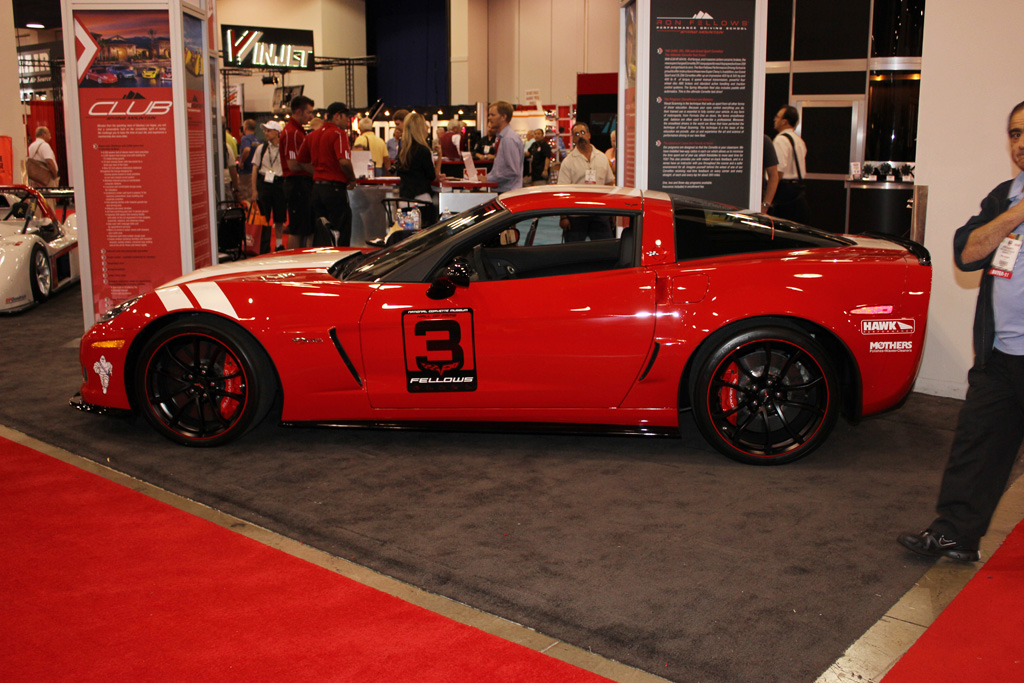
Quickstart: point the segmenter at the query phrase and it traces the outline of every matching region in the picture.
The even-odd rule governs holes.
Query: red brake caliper
[[[719,393],[720,406],[724,413],[730,413],[726,419],[732,424],[735,425],[737,421],[735,410],[738,404],[736,390],[730,387],[723,387]],[[721,378],[723,382],[731,384],[738,384],[739,376],[739,372],[735,363],[731,363],[722,374]]]
[[[234,414],[239,402],[235,399],[227,396],[221,399],[219,405],[221,416],[226,419],[230,419]],[[241,390],[242,380],[240,375],[225,380],[224,391],[230,393],[237,393]],[[231,354],[226,354],[224,362],[223,374],[227,376],[235,374],[240,369]]]

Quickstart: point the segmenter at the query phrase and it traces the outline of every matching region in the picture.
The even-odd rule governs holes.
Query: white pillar
[[[12,137],[15,182],[19,182],[21,165],[27,155],[25,123],[23,117],[23,108],[20,104],[20,92],[18,72],[17,41],[13,12],[12,0],[0,0],[0,101],[7,103],[0,107],[0,135]]]

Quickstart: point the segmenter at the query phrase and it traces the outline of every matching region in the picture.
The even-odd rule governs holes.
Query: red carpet
[[[962,591],[884,678],[884,683],[1005,683],[1024,681],[1024,521],[1014,530]]]
[[[149,680],[255,681],[606,681],[602,677],[445,618],[238,535],[114,483],[0,437],[0,658],[0,677],[10,682]]]

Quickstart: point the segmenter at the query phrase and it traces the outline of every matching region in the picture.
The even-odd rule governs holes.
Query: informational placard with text
[[[76,37],[78,92],[84,169],[88,169],[83,181],[88,211],[89,248],[94,312],[98,316],[123,300],[144,293],[182,273],[175,157],[175,132],[169,36],[169,13],[165,10],[74,11],[74,28]]]
[[[710,3],[690,0],[652,0],[650,23],[650,91],[648,160],[648,187],[741,207],[747,206],[750,194],[751,152],[756,0],[716,0]]]

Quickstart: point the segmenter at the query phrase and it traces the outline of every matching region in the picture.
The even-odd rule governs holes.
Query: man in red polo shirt
[[[348,189],[355,186],[355,174],[351,162],[348,132],[350,125],[349,113],[346,104],[335,102],[328,107],[325,124],[307,137],[299,151],[297,161],[305,167],[311,168],[313,177],[312,204],[313,221],[326,218],[337,237],[339,246],[349,246],[351,239],[352,215],[348,199]]]
[[[281,132],[279,145],[285,196],[288,210],[288,226],[285,232],[285,248],[305,247],[305,241],[313,233],[312,218],[310,207],[311,203],[312,180],[311,173],[304,169],[298,161],[298,153],[306,136],[304,127],[313,117],[314,100],[304,96],[297,96],[291,100],[292,115]],[[290,241],[287,235],[293,236]]]

